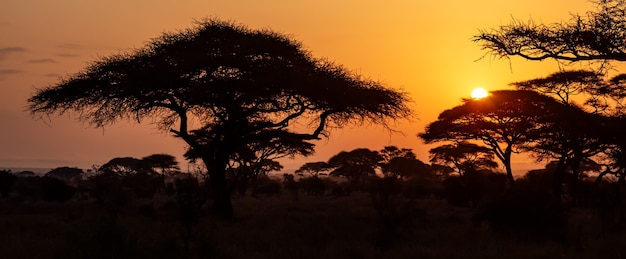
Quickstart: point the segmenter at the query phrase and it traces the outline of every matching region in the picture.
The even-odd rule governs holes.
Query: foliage
[[[494,161],[495,157],[490,148],[489,148],[465,141],[460,141],[453,144],[446,144],[433,148],[429,151],[430,155],[430,162],[437,165],[454,168],[459,175],[463,175],[467,171],[473,171],[488,170],[497,168],[498,164]]]
[[[131,157],[116,157],[101,166],[98,171],[108,174],[116,175],[122,177],[133,174],[141,173],[145,173],[149,174],[154,173],[151,166],[144,161],[143,160]]]
[[[65,202],[70,200],[74,196],[75,192],[75,188],[68,185],[63,181],[55,178],[47,177],[41,177],[42,199],[45,201],[52,201]]]
[[[328,163],[333,169],[330,173],[330,175],[344,177],[354,184],[362,182],[367,176],[374,175],[380,163],[383,159],[377,151],[373,151],[365,148],[360,148],[347,152],[343,151],[335,155],[329,159]]]
[[[492,30],[481,30],[478,35],[474,36],[474,41],[480,44],[482,48],[497,57],[503,58],[511,56],[519,56],[526,59],[535,60],[555,59],[563,62],[594,61],[606,62],[611,61],[626,61],[626,44],[623,40],[626,36],[626,1],[620,0],[594,0],[597,6],[596,10],[587,12],[586,15],[573,14],[569,20],[552,24],[538,24],[532,21],[526,23],[518,21],[514,21],[508,25],[504,25]]]
[[[300,167],[300,168],[295,171],[295,174],[299,175],[318,176],[325,173],[322,173],[332,169],[329,164],[323,161],[318,161],[320,162],[310,162],[306,163]]]
[[[382,158],[381,162],[379,163],[382,173],[387,177],[393,177],[402,179],[406,179],[418,176],[421,174],[425,175],[433,173],[430,166],[417,159],[416,156],[411,149],[403,148],[401,149],[395,146],[386,146],[379,153]]]
[[[327,134],[329,128],[341,127],[351,122],[369,122],[387,125],[387,120],[409,117],[408,99],[405,93],[387,88],[379,83],[361,77],[332,62],[314,58],[297,42],[284,35],[267,30],[254,30],[228,22],[208,20],[198,23],[195,28],[164,34],[131,53],[108,56],[92,63],[86,69],[51,86],[40,89],[29,99],[29,111],[38,115],[61,114],[72,111],[77,112],[79,120],[101,127],[126,119],[139,121],[152,120],[161,129],[166,130],[182,140],[200,156],[208,171],[214,191],[214,204],[223,218],[232,218],[232,209],[226,175],[228,165],[235,155],[251,145],[284,139],[293,139],[297,142],[315,140]],[[296,121],[310,126],[298,131],[292,126]],[[191,125],[200,125],[192,130]]]
[[[565,208],[557,201],[551,198],[551,196],[540,193],[536,193],[517,189],[513,189],[498,197],[492,201],[483,205],[476,212],[473,219],[476,224],[485,221],[492,229],[503,234],[526,241],[535,240],[551,240],[562,241],[566,233],[567,220]]]
[[[64,182],[69,184],[71,183],[75,183],[83,177],[83,170],[75,167],[60,167],[53,169],[45,174],[44,176],[47,177],[53,178],[64,181]]]
[[[491,92],[488,97],[481,99],[465,99],[463,104],[442,112],[436,121],[429,124],[425,132],[418,135],[427,143],[433,143],[447,141],[457,142],[467,140],[480,140],[491,150],[504,166],[510,182],[514,182],[511,165],[511,154],[520,152],[523,146],[535,140],[542,133],[548,132],[544,129],[558,116],[565,110],[564,106],[552,98],[533,91],[519,90],[501,90]]]
[[[13,189],[13,187],[17,179],[17,175],[16,177],[10,170],[0,170],[0,195],[3,199],[9,196]]]
[[[162,175],[171,175],[180,172],[180,169],[177,162],[175,157],[171,155],[167,154],[153,154],[140,159],[144,162],[155,171]]]

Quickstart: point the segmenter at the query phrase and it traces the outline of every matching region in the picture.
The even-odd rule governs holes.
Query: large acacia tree
[[[250,144],[285,138],[311,141],[325,136],[329,128],[341,127],[349,123],[365,121],[386,125],[387,120],[410,116],[407,94],[387,88],[379,83],[361,77],[332,62],[315,58],[296,41],[284,35],[268,30],[255,30],[229,22],[207,20],[190,29],[165,34],[148,42],[145,47],[126,53],[108,56],[93,62],[82,71],[66,78],[55,84],[39,89],[29,100],[29,110],[35,115],[61,114],[74,111],[79,120],[100,128],[122,120],[150,121],[182,140],[197,153],[206,166],[213,191],[215,212],[222,218],[231,218],[233,213],[226,181],[226,170],[233,155]],[[296,121],[300,126],[294,127]]]
[[[491,92],[488,97],[481,99],[465,99],[463,104],[442,112],[436,121],[427,125],[425,132],[418,135],[427,143],[454,142],[469,140],[482,141],[503,164],[510,182],[514,183],[515,179],[512,172],[511,159],[513,153],[521,152],[524,147],[546,132],[545,129],[554,121],[554,117],[559,115],[564,106],[552,98],[533,91],[521,90],[501,90]]]

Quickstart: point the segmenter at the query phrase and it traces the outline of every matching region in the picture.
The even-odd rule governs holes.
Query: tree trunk
[[[562,201],[563,193],[563,180],[565,172],[565,158],[561,157],[558,164],[553,176],[552,182],[553,188],[553,194],[556,199],[560,202]]]
[[[512,173],[512,168],[510,164],[510,162],[506,163],[505,162],[505,167],[507,175],[508,178],[511,185],[514,185],[515,183],[515,179]]]
[[[213,201],[213,207],[215,215],[222,219],[232,219],[234,215],[231,200],[231,190],[228,185],[226,179],[226,166],[228,163],[228,157],[217,155],[211,158],[203,158],[203,162],[204,162],[209,174],[212,191]]]
[[[219,218],[224,219],[232,219],[234,215],[231,200],[231,194],[227,184],[225,176],[225,172],[221,173],[215,173],[211,174],[211,184],[213,191],[214,207],[214,211]]]

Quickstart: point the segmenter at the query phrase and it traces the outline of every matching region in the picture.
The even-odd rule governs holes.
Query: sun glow
[[[485,89],[481,88],[476,88],[472,91],[471,96],[474,99],[480,99],[484,98],[488,96],[488,92]]]

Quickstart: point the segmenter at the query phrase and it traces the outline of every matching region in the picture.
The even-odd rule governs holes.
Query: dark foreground
[[[200,212],[200,216],[189,232],[182,224],[176,202],[164,197],[148,200],[137,199],[113,210],[108,206],[89,200],[74,199],[65,203],[8,199],[0,199],[0,255],[4,258],[509,258],[626,258],[626,238],[619,229],[604,229],[598,215],[593,209],[569,208],[568,225],[559,236],[525,234],[516,231],[495,230],[486,223],[476,224],[472,219],[475,209],[448,205],[446,201],[434,198],[419,199],[412,202],[400,199],[382,204],[365,193],[354,193],[347,197],[313,196],[302,195],[297,201],[288,195],[255,198],[241,197],[234,199],[237,217],[231,221],[221,221],[213,218],[205,206]]]

